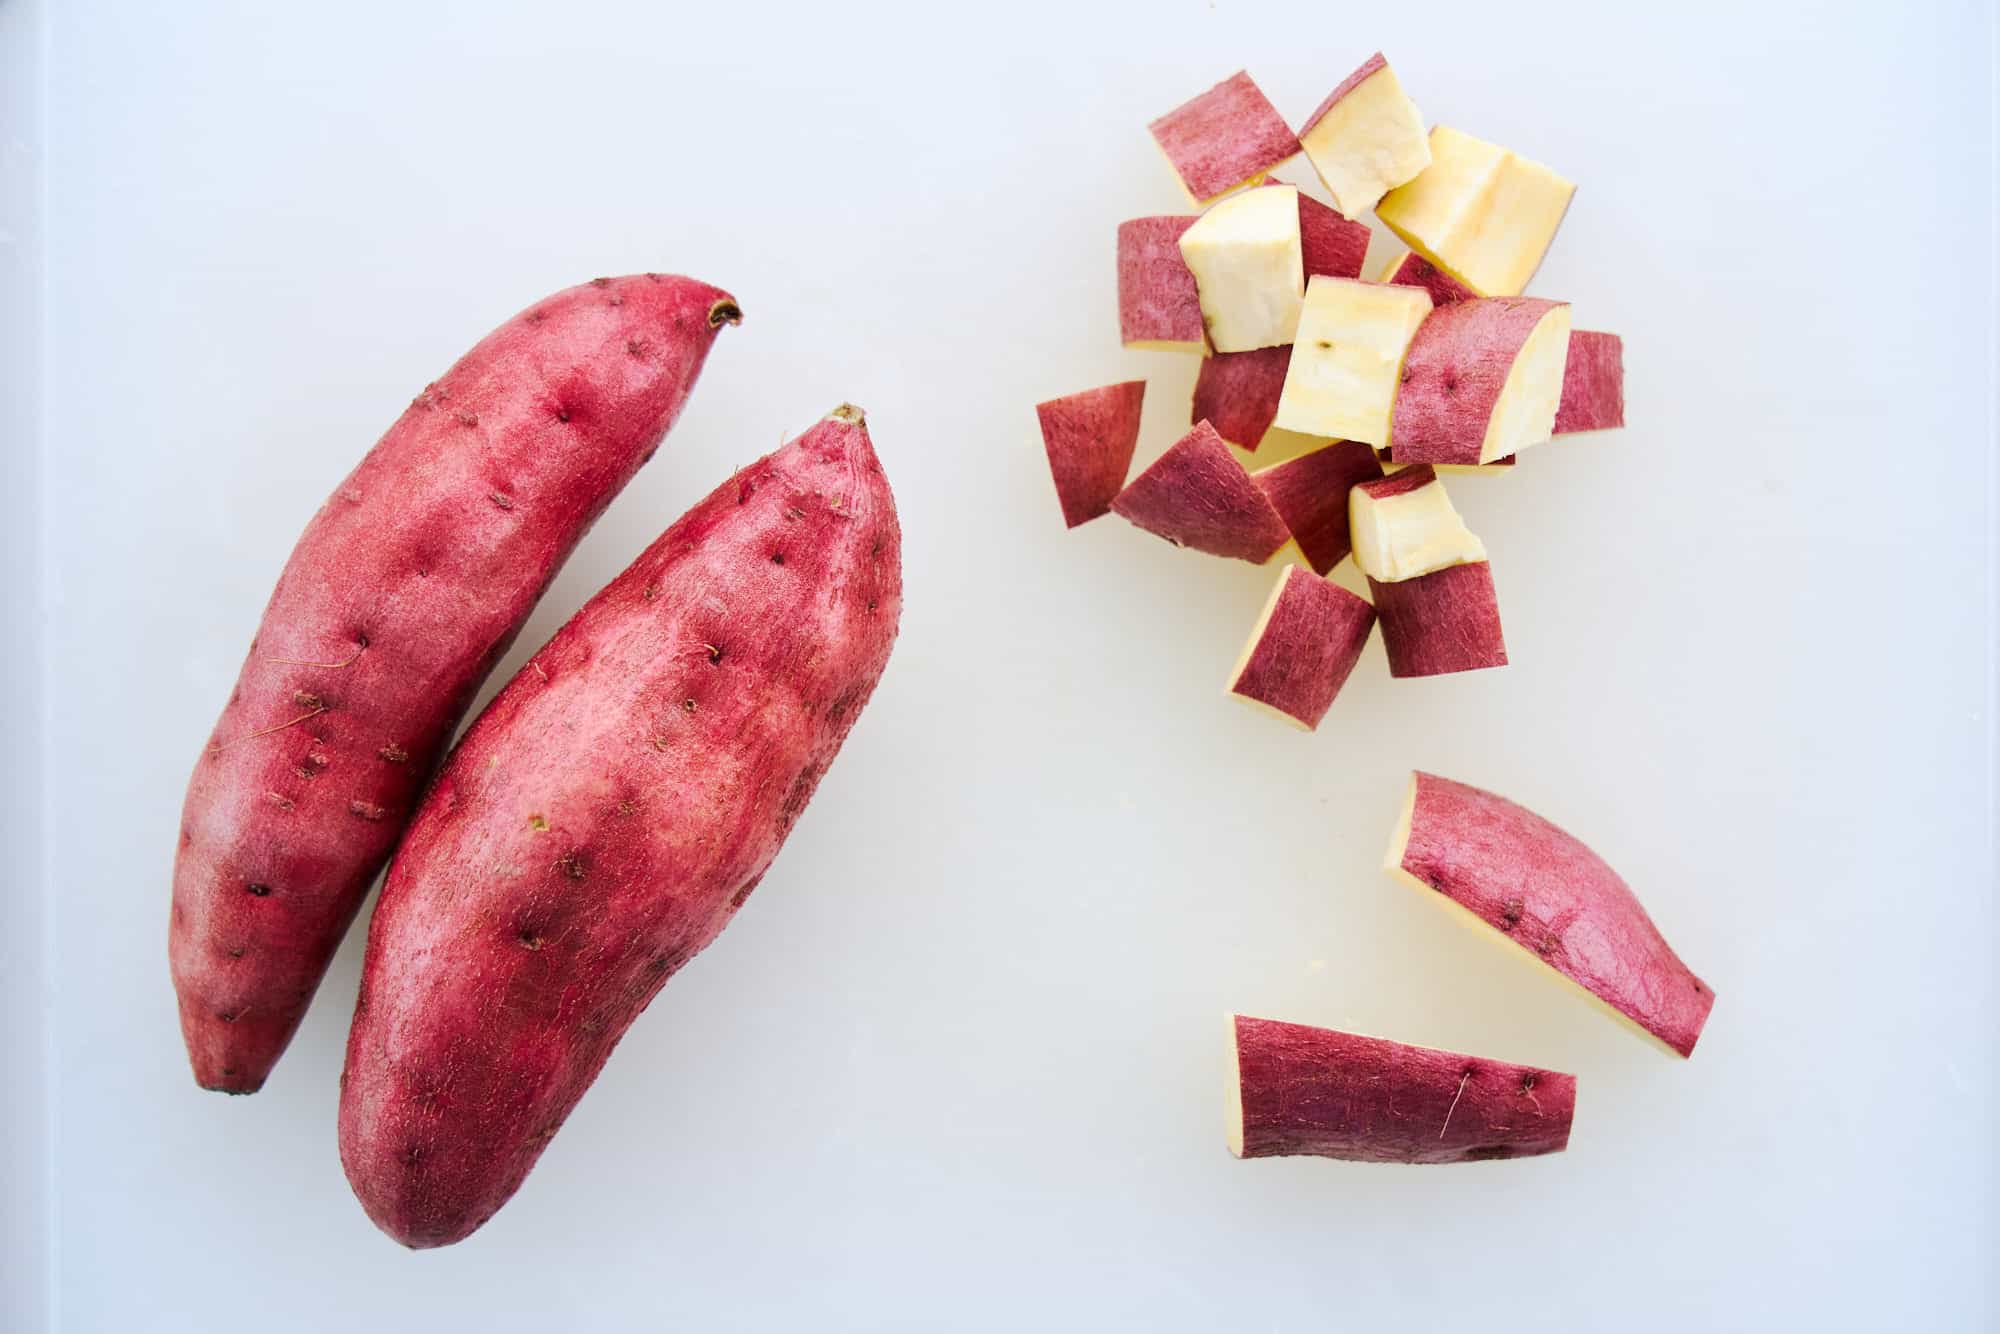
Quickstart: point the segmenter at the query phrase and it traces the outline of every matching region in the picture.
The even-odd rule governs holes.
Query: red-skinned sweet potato
[[[1624,423],[1622,340],[1616,333],[1576,330],[1571,334],[1565,366],[1563,385],[1552,433],[1560,435],[1623,427]]]
[[[1145,384],[1141,379],[1091,389],[1037,404],[1037,412],[1046,454],[1066,527],[1073,528],[1109,512],[1112,501],[1124,485],[1140,430]]]
[[[1206,420],[1225,441],[1254,453],[1273,422],[1291,353],[1289,344],[1240,352],[1212,354],[1202,360],[1194,389],[1190,419],[1191,424]]]
[[[1464,300],[1433,309],[1410,341],[1394,403],[1390,445],[1394,462],[1466,465],[1487,464],[1550,438],[1561,394],[1571,315],[1566,303],[1523,297]]]
[[[1315,274],[1358,279],[1364,267],[1371,236],[1370,228],[1299,190],[1298,198],[1302,267],[1307,281]],[[1285,187],[1287,182],[1267,177],[1262,188]]]
[[[1281,570],[1265,606],[1230,677],[1227,691],[1237,698],[1308,732],[1317,729],[1360,657],[1377,617],[1370,602],[1294,564],[1285,564]]]
[[[1253,479],[1271,500],[1314,573],[1324,576],[1351,553],[1349,494],[1353,486],[1382,477],[1382,468],[1372,447],[1355,441],[1336,441],[1252,474]]]
[[[1238,1158],[1310,1154],[1353,1161],[1431,1164],[1515,1158],[1563,1151],[1567,1147],[1575,1100],[1575,1076],[1334,1030],[1238,1015],[1230,1019],[1234,1073],[1229,1102],[1228,1144]]]
[[[1483,560],[1454,565],[1413,578],[1390,582],[1369,579],[1392,676],[1399,678],[1441,675],[1508,665],[1490,562]]]
[[[1291,129],[1244,70],[1151,122],[1148,129],[1194,201],[1204,205],[1301,151]]]
[[[1199,218],[1193,215],[1157,215],[1122,221],[1117,230],[1117,282],[1121,339],[1127,347],[1200,352],[1207,342],[1195,278],[1182,257],[1178,240]]]
[[[1690,1056],[1712,1009],[1715,994],[1674,952],[1623,878],[1582,842],[1539,815],[1492,792],[1419,771],[1415,773],[1384,864],[1392,876],[1462,909],[1575,985],[1616,1015],[1683,1058]]]
[[[876,684],[894,641],[901,603],[900,535],[893,501],[857,410],[844,407],[777,452],[743,470],[690,511],[561,629],[467,731],[409,829],[373,917],[343,1079],[339,1148],[350,1181],[371,1219],[412,1248],[452,1244],[482,1225],[514,1192],[631,1023],[674,972],[718,934],[764,874]]]
[[[741,317],[727,293],[683,277],[642,275],[597,281],[545,298],[492,333],[417,398],[314,516],[281,575],[233,692],[190,778],[178,839],[169,944],[183,1033],[198,1084],[229,1093],[255,1092],[283,1051],[376,873],[393,848],[458,719],[576,543],[652,452],[683,406],[719,327]]]
[[[1133,524],[1178,546],[1219,556],[1262,564],[1289,540],[1289,530],[1265,493],[1255,484],[1212,426],[1204,419],[1127,485],[1113,502],[1113,511]]]
[[[1422,256],[1412,251],[1400,256],[1384,274],[1381,281],[1387,284],[1420,287],[1428,292],[1435,307],[1441,308],[1458,302],[1477,299],[1478,294],[1438,268]]]
[[[1355,221],[1301,192],[1299,199],[1303,269],[1307,279],[1317,275],[1358,278],[1363,270],[1371,233],[1365,224]]]

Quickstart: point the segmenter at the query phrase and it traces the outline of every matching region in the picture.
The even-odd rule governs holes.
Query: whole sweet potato
[[[393,848],[457,721],[575,544],[652,452],[681,409],[719,327],[741,317],[727,293],[687,278],[647,275],[597,281],[548,297],[494,331],[418,397],[313,517],[282,573],[230,698],[192,774],[178,836],[169,945],[182,1028],[196,1079],[204,1087],[238,1094],[257,1091],[287,1044],[370,883]]]
[[[557,633],[466,732],[411,825],[374,913],[343,1080],[338,1133],[343,1163],[360,1202],[382,1230],[412,1248],[450,1244],[472,1233],[512,1195],[627,1029],[671,975],[718,934],[763,875],[877,683],[896,633],[901,601],[900,536],[893,500],[857,409],[841,408],[793,442],[740,472],[676,523]]]

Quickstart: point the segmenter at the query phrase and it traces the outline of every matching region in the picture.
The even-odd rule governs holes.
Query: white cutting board
[[[1995,1317],[1990,17],[1979,4],[1752,6],[1143,3],[1124,6],[133,4],[8,0],[9,443],[11,831],[8,1328],[82,1330],[1053,1329],[1977,1329]],[[411,1255],[375,1232],[348,1194],[334,1150],[335,1084],[358,965],[358,931],[265,1093],[236,1101],[196,1092],[183,1065],[164,957],[168,870],[181,789],[288,548],[317,503],[416,390],[491,326],[542,293],[597,273],[674,268],[729,286],[744,302],[678,428],[554,584],[506,671],[698,495],[844,398],[865,405],[907,529],[905,631],[881,690],[776,867],[729,933],[662,993],[512,1204],[455,1250]],[[1453,484],[1495,561],[1513,666],[1459,678],[1394,683],[1374,650],[1319,732],[1298,735],[1219,694],[1270,574],[1180,553],[1113,520],[1065,534],[1039,454],[1032,404],[1113,378],[1150,377],[1143,457],[1182,430],[1194,362],[1117,346],[1111,244],[1118,219],[1184,207],[1144,122],[1243,65],[1295,119],[1378,45],[1427,113],[1550,162],[1582,185],[1536,288],[1627,339],[1631,429],[1537,449],[1514,476]],[[1382,876],[1376,864],[1411,766],[1498,788],[1582,834],[1621,869],[1720,1001],[1692,1062],[1669,1060]],[[1222,1014],[1231,1008],[1575,1070],[1581,1091],[1571,1151],[1543,1160],[1415,1170],[1227,1157],[1221,1129]]]

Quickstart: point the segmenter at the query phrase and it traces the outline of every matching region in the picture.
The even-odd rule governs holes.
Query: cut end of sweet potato
[[[862,408],[848,403],[842,403],[826,415],[826,420],[835,420],[864,426],[866,422],[866,413]]]
[[[708,311],[707,322],[711,328],[718,328],[725,324],[732,325],[741,324],[742,312],[736,301],[726,298],[714,302]]]
[[[1413,772],[1407,785],[1403,802],[1396,822],[1393,828],[1388,848],[1384,858],[1384,869],[1393,875],[1407,876],[1403,863],[1410,836],[1417,795],[1417,774]]]
[[[1228,1150],[1237,1159],[1244,1159],[1244,1114],[1238,1033],[1239,1016],[1227,1012],[1224,1017],[1228,1076],[1225,1094],[1225,1133]]]
[[[1386,192],[1417,177],[1431,163],[1431,151],[1419,110],[1404,92],[1394,72],[1379,51],[1343,80],[1315,111],[1298,134],[1301,147],[1340,211],[1354,217],[1374,209]]]
[[[1478,464],[1490,464],[1500,458],[1515,456],[1523,449],[1551,439],[1556,413],[1561,401],[1571,325],[1570,306],[1558,303],[1542,315],[1518,353],[1501,389],[1481,445]]]
[[[1482,297],[1520,294],[1535,273],[1567,211],[1576,186],[1543,165],[1441,124],[1430,134],[1431,163],[1412,180],[1382,197],[1376,214],[1406,245]]]
[[[1455,509],[1444,486],[1430,465],[1416,465],[1379,480],[1360,483],[1350,490],[1350,532],[1356,563],[1369,578],[1387,583],[1411,579],[1451,566],[1486,559],[1486,549]]]
[[[1463,301],[1435,309],[1414,333],[1404,362],[1390,428],[1392,457],[1395,462],[1474,466],[1488,464],[1550,438],[1561,393],[1571,323],[1567,304],[1535,298],[1513,297]]]
[[[1431,310],[1429,295],[1420,289],[1315,275],[1308,284],[1274,424],[1288,430],[1375,445],[1390,443],[1392,422],[1406,351]]]
[[[1207,340],[1217,352],[1234,353],[1290,344],[1297,328],[1305,285],[1298,193],[1294,186],[1271,186],[1250,190],[1216,204],[1179,237],[1182,259],[1194,276]]]

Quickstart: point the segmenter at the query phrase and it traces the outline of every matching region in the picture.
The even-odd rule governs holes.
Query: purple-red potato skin
[[[1286,122],[1244,70],[1239,72],[1149,124],[1149,130],[1190,194],[1198,203],[1205,203],[1254,178],[1300,151],[1298,142]]]
[[[1316,275],[1358,279],[1364,266],[1371,232],[1365,224],[1349,219],[1336,210],[1301,192],[1299,198],[1301,237],[1304,273],[1307,280]]]
[[[1435,309],[1478,298],[1478,294],[1443,271],[1415,252],[1408,252],[1398,259],[1385,274],[1382,281],[1389,284],[1418,287],[1426,290],[1431,297]]]
[[[1575,330],[1571,333],[1562,389],[1553,434],[1566,434],[1624,427],[1622,341],[1619,335],[1603,332]]]
[[[1292,351],[1289,344],[1233,353],[1214,353],[1203,359],[1195,384],[1190,422],[1208,421],[1223,439],[1253,453],[1272,424]]]
[[[1324,718],[1361,655],[1375,621],[1375,610],[1366,600],[1295,565],[1286,564],[1281,571],[1274,601],[1264,617],[1229,688],[1232,694],[1265,706],[1311,731]]]
[[[1588,847],[1543,817],[1494,793],[1427,773],[1416,773],[1408,836],[1395,867],[1440,894],[1599,999],[1684,1058],[1691,1054],[1713,1005],[1714,993],[1673,952],[1625,881]]]
[[[1338,441],[1258,471],[1251,476],[1270,499],[1310,567],[1324,577],[1351,552],[1349,494],[1351,487],[1383,476],[1375,450],[1361,442]]]
[[[844,408],[706,497],[578,612],[498,695],[447,760],[402,844],[372,921],[342,1085],[338,1134],[344,1169],[370,1218],[409,1247],[448,1245],[469,1235],[511,1196],[630,1025],[670,976],[719,933],[767,869],[875,686],[889,655],[901,609],[900,537],[893,501],[856,410]]]
[[[1355,484],[1371,499],[1384,500],[1411,492],[1432,484],[1437,480],[1434,466],[1426,464],[1418,464],[1406,467],[1393,474],[1374,480],[1363,481]]]
[[[1393,410],[1391,429],[1391,457],[1395,462],[1480,466],[1481,452],[1490,419],[1522,348],[1543,318],[1563,303],[1534,297],[1476,298],[1435,308],[1411,340]]]
[[[1370,229],[1364,224],[1351,220],[1337,210],[1311,197],[1301,190],[1298,197],[1303,270],[1306,281],[1316,275],[1358,279],[1364,266],[1370,238]],[[1268,178],[1263,186],[1279,186],[1287,183]]]
[[[1446,567],[1408,580],[1389,582],[1369,580],[1393,678],[1431,676],[1505,666],[1507,658],[1489,561],[1481,561]]]
[[[1139,434],[1145,382],[1134,380],[1097,388],[1040,403],[1037,412],[1049,465],[1067,528],[1073,528],[1109,512],[1112,501],[1123,487]]]
[[[1127,220],[1118,227],[1118,284],[1121,342],[1126,345],[1157,344],[1184,345],[1193,351],[1204,347],[1206,339],[1196,280],[1184,261],[1179,245],[1180,236],[1199,219],[1192,215],[1157,215]]]
[[[1113,510],[1131,523],[1178,546],[1218,556],[1260,563],[1271,558],[1290,536],[1278,513],[1210,424],[1202,420],[1135,479],[1114,500]]]
[[[576,543],[655,449],[684,404],[719,328],[741,317],[727,293],[683,277],[644,275],[598,280],[548,297],[500,326],[422,392],[313,516],[280,576],[231,696],[197,762],[186,793],[174,869],[168,953],[194,1079],[204,1088],[233,1093],[256,1092],[284,1050],[374,877],[390,854],[460,717]]]
[[[1525,1157],[1562,1151],[1567,1146],[1575,1103],[1575,1077],[1568,1074],[1320,1028],[1238,1015],[1232,1018],[1241,1127],[1232,1127],[1232,1150],[1241,1158],[1310,1155],[1362,1162],[1437,1164]]]

